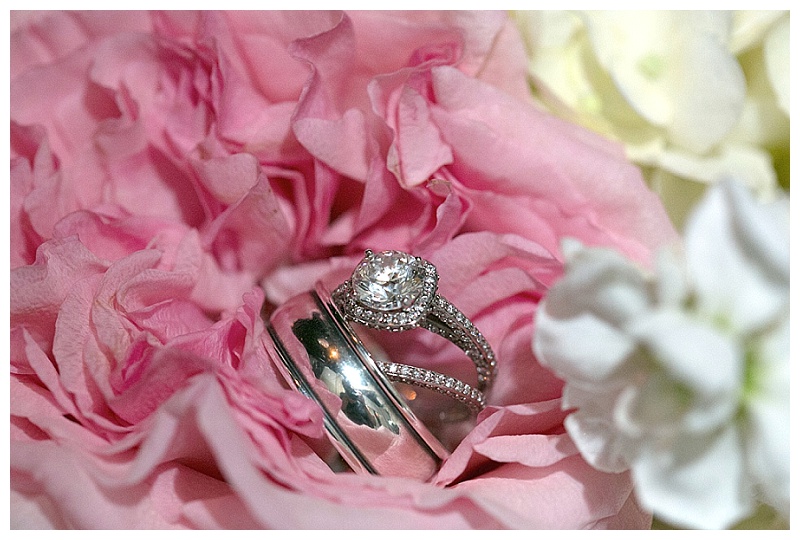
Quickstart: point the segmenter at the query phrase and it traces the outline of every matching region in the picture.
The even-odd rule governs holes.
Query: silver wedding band
[[[270,350],[283,377],[299,391],[316,402],[322,410],[325,427],[331,443],[355,472],[429,480],[449,453],[436,438],[416,417],[400,394],[378,367],[370,354],[339,312],[325,289],[318,284],[315,290],[294,297],[278,308],[270,318],[268,329],[271,339]]]

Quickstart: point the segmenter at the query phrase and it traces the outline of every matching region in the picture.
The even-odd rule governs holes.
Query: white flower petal
[[[705,152],[721,141],[736,124],[743,106],[746,90],[746,82],[741,67],[726,46],[732,21],[730,13],[718,11],[606,11],[585,13],[587,31],[597,60],[611,78],[629,105],[650,123],[666,129],[673,143],[694,152]]]
[[[779,190],[776,174],[770,154],[757,146],[745,144],[727,143],[710,154],[699,155],[673,148],[662,152],[655,160],[658,166],[679,177],[709,184],[713,184],[725,179],[734,178],[746,185],[763,200],[773,200]]]
[[[744,478],[744,470],[737,432],[732,426],[724,430],[707,437],[675,439],[669,447],[651,446],[641,452],[632,465],[632,471],[637,490],[637,494],[643,506],[662,518],[676,525],[699,529],[720,529],[728,527],[747,515],[753,509],[749,496],[749,487]]]
[[[742,245],[742,250],[759,263],[761,272],[766,279],[775,280],[775,284],[783,288],[781,292],[788,293],[789,279],[789,236],[788,199],[783,199],[767,205],[757,203],[743,186],[732,182],[727,182],[723,186],[728,196],[732,212],[732,220],[736,230],[738,240]]]
[[[587,31],[596,57],[600,65],[606,70],[628,102],[639,114],[655,125],[665,126],[671,123],[675,111],[668,81],[667,71],[671,70],[672,54],[667,35],[673,30],[671,13],[652,11],[589,11],[584,16]]]
[[[699,393],[707,396],[730,396],[735,402],[742,380],[742,354],[736,342],[713,327],[676,310],[663,310],[651,312],[631,322],[627,328],[631,335],[644,345],[663,369],[674,380],[686,386],[686,391]]]
[[[786,13],[782,11],[766,10],[737,10],[733,12],[733,24],[729,46],[732,52],[737,55],[754,46],[763,38],[764,34],[771,25]]]
[[[748,79],[748,93],[739,119],[736,125],[726,138],[727,144],[736,143],[743,146],[760,148],[764,153],[768,150],[789,152],[790,124],[788,113],[782,109],[770,82],[767,78],[765,65],[759,65],[755,63],[762,59],[760,54],[756,60],[752,55],[742,60]],[[770,156],[769,166],[774,169]]]
[[[627,387],[620,395],[614,408],[614,424],[623,433],[633,438],[672,436],[680,428],[686,405],[690,400],[686,397],[687,392],[664,374],[659,372],[654,372],[647,377],[645,383]]]
[[[751,366],[744,429],[749,471],[768,503],[779,511],[788,519],[790,478],[790,403],[789,320],[788,314],[779,326],[760,341],[752,359],[755,365]]]
[[[564,237],[561,242],[561,247],[562,253],[566,262],[574,261],[586,248],[582,242],[575,238],[571,237]]]
[[[550,367],[560,378],[594,381],[601,381],[609,377],[621,364],[634,348],[634,343],[627,336],[590,314],[582,314],[573,318],[561,319],[552,317],[541,306],[537,315],[534,342],[534,351],[541,364]]]
[[[664,372],[654,371],[645,378],[645,382],[629,387],[621,393],[614,409],[615,425],[619,432],[633,439],[669,439],[681,433],[707,433],[732,420],[736,411],[737,403],[734,396],[705,396],[696,394],[684,384]]]
[[[789,73],[789,17],[784,17],[769,33],[765,42],[764,51],[768,75],[779,104],[781,108],[788,117],[789,113],[790,92]]]
[[[747,445],[748,469],[754,480],[758,484],[766,502],[780,512],[785,518],[789,517],[790,482],[790,446],[789,433],[790,419],[788,403],[782,404],[769,401],[759,401],[748,406]]]
[[[569,383],[564,390],[562,400],[562,409],[577,409],[565,419],[564,425],[583,457],[595,468],[608,472],[620,472],[627,470],[638,446],[618,430],[610,413],[619,399],[620,390],[624,389],[625,382],[617,380],[591,387],[581,387],[579,383]]]
[[[657,279],[655,284],[656,290],[656,299],[660,308],[672,308],[679,309],[683,307],[688,293],[685,272],[682,259],[678,255],[671,247],[667,247],[658,251],[656,255],[656,265]]]
[[[730,38],[734,23],[733,13],[731,11],[719,10],[693,10],[684,12],[678,12],[679,19],[675,23],[691,27],[693,32],[701,33],[721,43],[727,43]]]
[[[759,207],[743,187],[732,182],[724,182],[711,190],[688,221],[685,242],[688,268],[696,283],[698,310],[722,325],[747,334],[769,323],[782,313],[788,303],[789,265],[788,228],[782,227],[779,217],[773,214],[773,207]]]
[[[570,415],[565,419],[564,424],[570,436],[586,461],[595,468],[604,472],[619,473],[628,469],[629,465],[626,455],[630,447],[627,440],[614,434],[613,427],[609,421],[587,414],[577,412]]]
[[[557,49],[566,46],[583,24],[573,11],[546,10],[536,10],[534,11],[517,11],[512,14],[521,27],[521,31],[530,51],[536,53],[542,49]]]
[[[742,111],[746,93],[746,80],[737,59],[728,51],[726,44],[710,33],[696,32],[687,32],[679,42],[671,89],[674,106],[674,113],[669,132],[673,143],[697,153],[706,152],[723,139],[736,124]]]
[[[647,309],[650,301],[644,278],[640,270],[620,254],[609,249],[599,248],[587,248],[567,241],[562,244],[566,259],[566,277],[550,290],[546,299],[549,312],[553,317],[564,318],[575,317],[585,312],[591,313],[613,325],[619,325]]]
[[[631,339],[617,328],[646,309],[649,303],[645,282],[641,274],[630,262],[611,250],[595,248],[583,248],[579,243],[565,241],[563,247],[566,260],[566,276],[551,288],[538,310],[533,345],[534,350],[541,363],[548,366],[562,378],[600,382],[610,377],[633,350],[635,346]]]

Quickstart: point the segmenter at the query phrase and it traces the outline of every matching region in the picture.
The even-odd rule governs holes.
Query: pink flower
[[[512,24],[500,13],[179,12],[41,13],[11,17],[11,451],[12,523],[14,527],[141,528],[501,528],[647,527],[651,518],[636,505],[629,475],[597,472],[582,459],[563,428],[561,381],[537,362],[529,348],[537,303],[562,272],[559,238],[569,235],[589,244],[612,246],[645,263],[653,249],[676,237],[662,208],[617,146],[539,111],[527,96],[524,51]],[[439,267],[441,291],[479,326],[497,352],[500,373],[486,410],[432,482],[333,473],[319,456],[328,450],[319,409],[281,383],[266,352],[262,308],[268,310],[321,279],[332,287],[346,278],[365,248],[402,249],[426,256]],[[470,363],[446,342],[426,333],[375,335],[394,360],[423,364],[470,380]]]

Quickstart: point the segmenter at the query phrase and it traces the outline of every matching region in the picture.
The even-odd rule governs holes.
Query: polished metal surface
[[[378,368],[374,360],[333,303],[328,292],[320,285],[315,290],[294,297],[278,308],[272,315],[267,326],[272,340],[270,352],[287,382],[312,399],[322,408],[329,437],[344,459],[357,472],[409,477],[427,480],[437,471],[447,452],[442,445],[416,417],[388,379]]]

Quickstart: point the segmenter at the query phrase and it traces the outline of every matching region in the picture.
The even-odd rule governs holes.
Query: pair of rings
[[[433,263],[400,251],[368,252],[349,278],[331,293],[319,282],[314,290],[295,296],[274,311],[266,325],[272,342],[267,345],[274,362],[288,384],[316,402],[322,410],[327,435],[341,456],[355,472],[408,477],[427,480],[438,470],[448,451],[415,414],[393,383],[401,383],[429,389],[453,398],[476,413],[482,409],[496,372],[496,361],[493,351],[481,333],[459,310],[437,293],[438,273]],[[442,336],[458,346],[474,363],[477,373],[475,385],[428,369],[374,359],[353,328],[351,322],[375,329],[395,332],[423,328]]]

